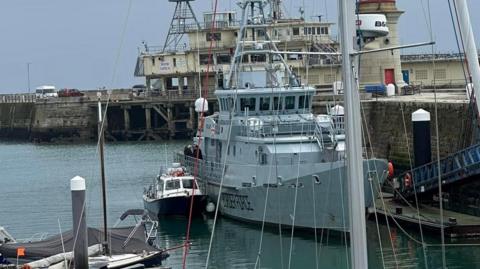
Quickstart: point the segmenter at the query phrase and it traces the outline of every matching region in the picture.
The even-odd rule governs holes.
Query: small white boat
[[[188,216],[193,202],[192,215],[196,216],[200,215],[205,210],[207,202],[207,197],[200,190],[193,176],[187,172],[185,168],[180,165],[180,163],[173,163],[171,167],[166,170],[166,172],[161,175],[157,176],[156,180],[144,192],[143,198],[145,210],[146,208],[150,215],[156,218],[166,215],[181,215]]]

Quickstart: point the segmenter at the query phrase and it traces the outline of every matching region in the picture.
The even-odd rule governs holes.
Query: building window
[[[200,64],[201,65],[207,65],[209,62],[209,57],[211,57],[207,54],[200,54],[199,58]]]
[[[307,35],[307,28],[306,27],[302,28],[304,29],[304,35]]]
[[[293,34],[294,36],[298,36],[299,34],[299,29],[300,28],[297,27],[293,28]]]
[[[286,97],[285,98],[285,109],[295,109],[295,96],[288,96]]]
[[[308,29],[308,35],[311,35],[312,33],[312,28],[310,27],[306,28]]]
[[[220,54],[218,55],[217,56],[217,64],[230,64],[231,58],[232,57],[228,54]]]
[[[175,67],[177,66],[176,62],[177,64],[176,59],[177,58],[173,58],[173,66]]]
[[[321,27],[320,31],[321,29],[321,34],[324,35],[328,35],[329,33],[328,27]]]
[[[447,77],[446,69],[435,69],[434,76],[435,79],[446,79]]]
[[[251,61],[252,63],[259,62],[266,62],[266,55],[264,54],[254,54],[249,57],[251,57]]]
[[[333,83],[334,79],[334,75],[329,73],[325,74],[324,75],[324,82],[328,84],[331,83]]]
[[[221,41],[221,33],[207,33],[206,36],[206,41]]]
[[[320,35],[321,33],[321,27],[317,27],[317,35]]]
[[[302,58],[302,54],[287,54],[287,59],[290,60],[301,60]],[[297,51],[301,51],[299,50],[291,50],[292,52]]]
[[[270,97],[261,97],[260,100],[260,109],[261,111],[270,110]]]
[[[415,72],[415,76],[417,80],[424,80],[428,79],[428,70],[416,70]]]

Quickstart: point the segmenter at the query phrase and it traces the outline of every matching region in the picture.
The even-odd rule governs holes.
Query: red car
[[[70,97],[79,96],[83,96],[84,94],[77,89],[63,89],[58,92],[58,97]]]

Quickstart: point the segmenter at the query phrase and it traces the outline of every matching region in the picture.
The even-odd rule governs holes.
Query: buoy
[[[206,206],[206,212],[211,213],[213,213],[215,210],[215,204],[212,202],[208,202]]]
[[[388,162],[388,177],[391,178],[394,176],[394,167],[392,162]]]

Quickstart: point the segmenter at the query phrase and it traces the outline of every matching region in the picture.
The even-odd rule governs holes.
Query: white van
[[[57,91],[55,87],[55,86],[44,85],[36,88],[36,95],[35,93],[36,98],[43,98],[58,97]]]

